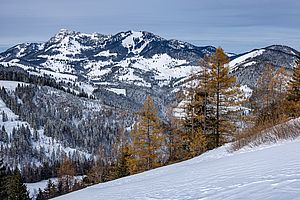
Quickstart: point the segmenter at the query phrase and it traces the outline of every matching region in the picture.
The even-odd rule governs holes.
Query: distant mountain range
[[[210,46],[198,47],[188,43],[176,40],[167,40],[151,33],[145,31],[141,32],[128,31],[119,33],[115,35],[89,34],[65,30],[63,29],[45,43],[25,43],[17,45],[0,54],[0,64],[7,66],[18,66],[34,74],[47,74],[52,76],[59,80],[68,79],[93,83],[96,85],[113,85],[121,88],[123,84],[131,84],[141,86],[150,87],[156,85],[173,87],[174,83],[180,79],[185,77],[198,68],[198,61],[206,54],[210,54],[215,51],[215,47]],[[247,84],[253,86],[258,75],[262,70],[266,63],[272,64],[276,67],[283,66],[290,70],[299,56],[299,52],[287,46],[275,45],[264,48],[255,50],[242,54],[231,56],[230,66],[233,73],[237,74],[239,81],[243,84]]]

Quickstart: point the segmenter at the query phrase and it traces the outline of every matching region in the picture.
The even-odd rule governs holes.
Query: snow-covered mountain
[[[229,64],[232,73],[236,75],[240,84],[245,85],[252,87],[255,85],[257,79],[263,71],[265,66],[268,64],[270,64],[276,68],[274,69],[278,69],[283,66],[287,71],[291,71],[296,64],[296,60],[300,58],[299,52],[296,50],[287,46],[279,45],[272,45],[274,46],[269,46],[265,48],[257,49],[251,51],[237,56],[234,56]]]
[[[58,200],[80,200],[88,197],[89,200],[112,199],[180,199],[212,199],[216,200],[220,199],[298,199],[300,195],[300,162],[299,158],[300,150],[300,138],[293,141],[282,141],[276,144],[259,146],[254,148],[247,147],[232,153],[228,153],[229,144],[203,154],[190,160],[164,167],[159,168],[135,175],[96,185],[55,198]]]
[[[149,87],[155,82],[159,84],[168,85],[173,78],[180,78],[185,76],[191,72],[195,67],[200,58],[205,54],[214,52],[215,48],[210,46],[204,47],[199,47],[183,42],[175,40],[167,40],[148,32],[138,32],[132,31],[122,32],[115,35],[87,34],[66,30],[62,30],[45,43],[28,43],[15,46],[0,55],[0,62],[4,65],[16,65],[35,73],[52,75],[58,78],[73,79],[90,81],[96,84],[119,83],[121,82],[138,84]]]
[[[32,73],[41,75],[46,74],[60,80],[75,82],[81,81],[95,85],[118,93],[124,94],[129,85],[141,86],[149,88],[157,86],[161,87],[163,86],[174,87],[177,81],[185,77],[199,68],[198,63],[201,58],[206,54],[210,54],[214,52],[215,48],[211,46],[199,47],[177,40],[167,40],[151,33],[144,31],[137,32],[133,31],[121,32],[114,35],[103,35],[98,33],[88,34],[63,29],[47,41],[43,43],[26,43],[17,45],[0,54],[0,64],[4,66],[18,66]],[[255,84],[257,78],[266,64],[271,64],[278,68],[282,66],[288,69],[293,67],[297,58],[299,58],[299,52],[289,47],[280,45],[275,45],[264,48],[256,49],[240,55],[228,54],[231,59],[230,65],[232,73],[237,75],[239,82],[244,85],[245,84],[251,87]],[[92,86],[92,90],[96,88]]]
[[[44,43],[28,43],[17,45],[0,54],[0,65],[5,67],[14,66],[22,68],[31,74],[38,75],[47,75],[54,78],[59,82],[63,81],[71,84],[76,85],[90,95],[93,94],[96,98],[101,99],[106,103],[110,105],[125,108],[131,107],[135,111],[139,108],[147,95],[151,95],[154,99],[159,108],[161,117],[163,117],[165,106],[174,99],[174,89],[180,80],[188,76],[191,72],[199,69],[198,62],[205,54],[212,54],[215,50],[213,46],[199,47],[176,40],[167,40],[151,33],[143,31],[139,32],[132,31],[122,32],[114,35],[88,34],[65,30],[62,30]]]

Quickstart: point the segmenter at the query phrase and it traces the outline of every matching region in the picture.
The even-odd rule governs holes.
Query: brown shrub
[[[296,118],[298,119],[293,119],[276,125],[270,124],[268,124],[257,126],[252,127],[248,129],[243,132],[238,134],[235,136],[236,140],[232,145],[230,150],[228,151],[235,151],[240,149],[245,146],[249,146],[251,147],[258,146],[262,144],[275,143],[279,140],[294,139],[300,136],[300,118]]]

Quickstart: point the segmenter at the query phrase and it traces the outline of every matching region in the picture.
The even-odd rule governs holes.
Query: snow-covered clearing
[[[48,183],[49,180],[50,180],[54,183],[57,184],[58,180],[58,178],[51,178],[51,179],[47,180],[43,180],[35,183],[26,183],[27,188],[29,191],[30,197],[36,197],[37,194],[39,189],[43,190],[47,187]],[[81,181],[83,178],[83,176],[75,176],[75,180]]]
[[[110,199],[214,199],[299,199],[300,195],[300,138],[292,141],[283,141],[276,144],[259,146],[254,148],[244,148],[238,151],[232,153],[228,153],[229,144],[208,152],[191,160],[152,170],[147,172],[100,184],[56,198],[58,200],[76,200],[87,199],[91,200]]]
[[[19,84],[21,86],[26,86],[30,84],[27,83],[15,81],[1,80],[0,81],[0,87],[4,87],[6,90],[11,91],[15,91],[15,90]]]
[[[104,51],[102,51],[95,55],[93,56],[95,57],[99,56],[108,57],[113,56],[117,56],[117,53],[112,53],[108,50]]]
[[[125,89],[113,88],[106,88],[106,90],[113,92],[117,94],[126,96],[126,90]]]

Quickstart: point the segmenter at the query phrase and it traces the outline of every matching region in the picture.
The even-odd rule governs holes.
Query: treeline
[[[92,99],[96,98],[92,95],[88,95],[84,90],[79,87],[74,83],[62,81],[58,81],[56,80],[50,76],[45,74],[42,76],[33,75],[26,71],[21,68],[12,66],[8,67],[5,67],[0,65],[0,80],[18,81],[20,82],[29,83],[35,85],[43,86],[47,86],[55,88],[76,96],[88,98]]]

